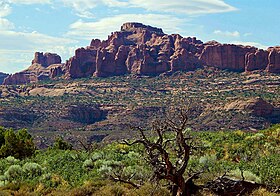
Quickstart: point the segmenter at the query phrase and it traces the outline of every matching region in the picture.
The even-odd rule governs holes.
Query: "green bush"
[[[26,176],[30,177],[34,177],[39,176],[43,173],[43,169],[42,168],[39,164],[35,163],[32,163],[28,162],[24,164],[23,167],[22,166],[24,173],[25,171]]]
[[[0,134],[0,139],[4,137],[4,143],[2,143],[0,150],[0,157],[5,157],[12,156],[18,159],[23,159],[23,158],[32,156],[35,152],[35,146],[33,142],[33,140],[31,136],[27,131],[26,129],[22,129],[16,132],[11,129],[6,129],[5,131],[1,131]]]
[[[13,165],[9,167],[7,171],[6,171],[4,175],[8,178],[7,179],[9,182],[18,181],[22,180],[24,172],[21,166],[19,165]]]

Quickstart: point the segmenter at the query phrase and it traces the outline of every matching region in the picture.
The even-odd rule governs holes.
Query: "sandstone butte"
[[[280,47],[273,47],[263,50],[254,47],[229,44],[223,44],[213,41],[205,43],[192,37],[185,38],[177,34],[168,35],[164,33],[162,29],[144,25],[140,23],[126,23],[121,26],[121,30],[113,33],[109,36],[107,40],[102,41],[98,39],[93,39],[87,48],[79,48],[75,51],[75,55],[64,63],[61,63],[61,59],[59,55],[50,53],[42,53],[36,52],[31,66],[27,69],[21,72],[10,75],[4,79],[4,85],[31,83],[46,79],[51,79],[59,77],[66,79],[88,77],[94,76],[99,77],[117,76],[126,74],[149,75],[156,75],[164,73],[172,73],[178,71],[184,71],[193,70],[205,66],[209,66],[233,71],[246,72],[257,70],[263,70],[272,73],[280,73]]]

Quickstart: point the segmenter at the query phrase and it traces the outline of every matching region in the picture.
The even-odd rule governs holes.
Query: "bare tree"
[[[140,134],[140,138],[132,142],[123,141],[128,145],[142,144],[145,148],[147,155],[147,160],[154,170],[154,175],[157,180],[166,180],[172,183],[172,195],[181,195],[188,196],[195,192],[198,187],[192,182],[202,173],[200,172],[186,174],[188,165],[192,152],[198,148],[195,143],[195,141],[188,131],[189,123],[191,119],[201,113],[200,107],[192,102],[187,103],[178,108],[171,108],[166,116],[163,120],[157,120],[153,123],[152,130],[154,134],[147,136],[147,132],[141,127],[134,127]]]

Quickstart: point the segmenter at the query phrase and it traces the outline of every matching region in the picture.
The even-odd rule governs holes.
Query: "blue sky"
[[[23,70],[29,66],[35,51],[48,52],[55,52],[62,56],[64,61],[73,55],[76,48],[89,45],[92,38],[106,39],[109,34],[114,31],[119,30],[122,23],[127,22],[140,22],[154,26],[163,28],[166,33],[178,33],[184,36],[194,36],[204,41],[216,40],[223,43],[233,43],[247,45],[253,45],[260,48],[265,48],[272,46],[280,45],[279,41],[280,27],[279,23],[280,15],[280,1],[276,0],[164,0],[55,0],[0,0],[0,72],[12,73]]]

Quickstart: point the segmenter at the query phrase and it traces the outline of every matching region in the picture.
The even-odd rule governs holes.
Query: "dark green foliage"
[[[5,129],[1,128],[0,135],[1,148],[0,149],[0,157],[5,157],[12,156],[16,158],[23,159],[21,158],[29,157],[33,155],[35,151],[35,146],[33,142],[33,140],[31,136],[27,131],[26,129],[21,129],[16,132],[12,129]]]
[[[54,143],[52,148],[54,149],[61,150],[72,150],[73,148],[73,146],[71,144],[64,140],[63,139],[62,137],[57,137]]]

